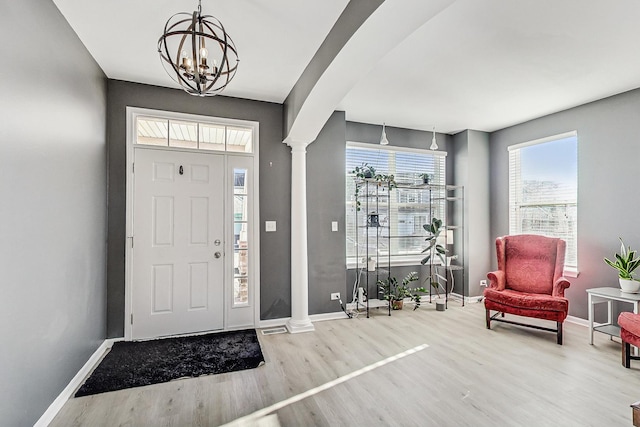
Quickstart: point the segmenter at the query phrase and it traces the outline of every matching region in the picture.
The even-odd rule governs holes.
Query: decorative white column
[[[291,317],[286,326],[290,333],[296,333],[314,331],[315,329],[308,315],[308,261],[307,234],[306,165],[306,147],[308,143],[287,138],[284,142],[291,146],[292,156],[291,213]]]

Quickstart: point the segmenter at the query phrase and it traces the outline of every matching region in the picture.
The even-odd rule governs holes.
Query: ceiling
[[[458,0],[419,28],[387,54],[382,56],[369,73],[362,76],[336,108],[345,111],[348,120],[416,129],[453,133],[466,129],[493,131],[581,104],[640,87],[640,3],[636,0],[618,0],[607,2],[599,0]],[[240,64],[235,77],[223,95],[282,103],[349,1],[343,0],[306,1],[292,0],[203,0],[203,13],[214,15],[222,22],[238,48]],[[177,86],[164,71],[157,54],[157,42],[169,17],[176,12],[192,12],[197,6],[196,0],[53,0],[109,78],[169,87]],[[403,23],[388,10],[383,30]]]

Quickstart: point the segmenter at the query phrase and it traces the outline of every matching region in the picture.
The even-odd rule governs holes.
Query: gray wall
[[[339,302],[330,300],[330,293],[341,292],[342,302],[345,302],[344,286],[346,278],[345,265],[346,250],[345,243],[345,145],[346,125],[344,112],[334,112],[316,139],[307,149],[307,204],[309,275],[309,313],[314,314],[340,311]],[[331,221],[338,221],[338,232],[331,232]]]
[[[578,266],[580,273],[579,278],[570,278],[571,286],[565,294],[570,300],[569,314],[587,319],[587,296],[585,289],[604,286],[618,286],[616,272],[604,264],[603,257],[611,257],[619,248],[618,236],[622,236],[626,243],[636,249],[640,248],[640,223],[638,216],[640,201],[634,187],[640,180],[640,144],[638,140],[640,133],[640,90],[634,90],[495,132],[490,136],[491,188],[491,235],[495,237],[508,234],[508,156],[507,149],[509,145],[574,130],[578,131]]]
[[[432,132],[386,126],[386,133],[391,146],[395,146],[422,149],[428,149],[431,143],[432,137]],[[379,145],[383,126],[347,121],[346,126],[346,141],[369,143]],[[439,147],[439,151],[447,151],[452,137],[446,134],[436,133],[437,141]],[[448,158],[447,167],[450,167]]]
[[[51,0],[4,1],[0,18],[0,56],[3,60],[0,70],[0,114],[2,118],[0,133],[0,268],[2,272],[2,294],[0,298],[0,336],[2,343],[0,354],[0,424],[7,426],[30,426],[36,422],[105,338],[106,136],[106,78]]]
[[[477,296],[482,294],[480,287],[480,280],[484,280],[490,267],[490,261],[495,252],[488,226],[490,222],[489,191],[489,134],[472,130],[467,130],[453,136],[452,152],[454,165],[453,169],[454,177],[451,183],[464,186],[464,201],[463,212],[455,211],[461,207],[458,203],[450,203],[452,213],[457,220],[463,214],[465,231],[464,236],[454,231],[454,239],[456,243],[454,254],[461,254],[458,248],[464,238],[464,263],[467,273],[464,278],[465,296]],[[456,292],[461,292],[456,283]]]
[[[391,127],[387,126],[386,133],[391,146],[396,146],[423,149],[428,149],[431,143],[432,132]],[[379,146],[383,126],[352,122],[346,122],[346,141],[369,143]],[[414,266],[392,267],[392,273],[399,281],[411,271],[416,271],[421,278],[420,283],[423,277],[429,277],[427,268],[418,264]],[[329,177],[328,188],[337,188],[342,185],[342,196],[343,200],[341,206],[344,215],[345,208],[344,201],[345,197],[344,192],[345,183],[344,164],[344,144],[341,148],[342,170],[340,175]],[[345,294],[348,298],[342,302],[351,302],[356,273],[356,269],[349,269],[347,273]],[[450,151],[453,146],[452,136],[444,134],[436,133],[438,146],[440,151]],[[453,154],[448,152],[447,161],[447,181],[451,180],[453,176]],[[344,247],[346,236],[341,228],[341,237],[343,246],[342,259],[342,266],[344,269],[345,259]],[[376,292],[375,279],[370,276],[369,282],[370,292]],[[371,295],[371,298],[377,298],[377,295]]]
[[[107,332],[109,337],[120,337],[124,335],[125,266],[125,211],[126,110],[128,106],[255,121],[259,122],[260,165],[259,180],[260,184],[261,264],[261,320],[290,316],[290,220],[291,156],[289,147],[282,143],[282,105],[220,96],[205,98],[191,96],[180,90],[119,81],[108,80],[108,107],[109,121],[108,154],[109,158],[108,173],[109,178],[108,271]],[[277,232],[264,233],[264,220],[277,220]]]

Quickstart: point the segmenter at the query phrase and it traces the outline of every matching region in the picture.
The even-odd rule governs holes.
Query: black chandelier
[[[182,12],[174,15],[167,21],[163,33],[158,42],[158,50],[163,66],[172,79],[178,83],[187,93],[199,96],[212,96],[221,92],[233,78],[236,72],[239,61],[235,45],[225,30],[221,22],[213,16],[201,14],[201,0],[199,0],[198,9],[191,14]]]

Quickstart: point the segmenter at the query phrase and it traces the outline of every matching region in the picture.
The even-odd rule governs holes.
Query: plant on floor
[[[446,265],[446,260],[445,255],[447,250],[443,245],[438,242],[439,237],[443,230],[442,224],[442,220],[433,217],[430,224],[424,224],[423,227],[427,233],[427,247],[421,252],[428,254],[421,261],[421,265],[429,265],[429,274],[425,281],[428,281],[430,286],[434,289],[438,297],[440,297],[439,290],[441,285],[440,280],[447,280],[436,271],[435,264],[436,258],[440,259],[441,265]]]
[[[402,283],[398,284],[397,278],[390,276],[383,280],[378,280],[379,292],[382,296],[384,300],[387,300],[394,310],[401,309],[405,298],[409,298],[410,300],[415,302],[414,310],[420,307],[422,294],[426,293],[428,291],[423,287],[410,288],[410,284],[418,280],[417,272],[411,272],[402,279]]]
[[[624,241],[620,237],[621,247],[620,254],[616,253],[614,262],[605,257],[604,260],[607,264],[618,271],[619,278],[629,280],[634,280],[633,275],[634,271],[640,266],[640,258],[636,258],[636,251],[631,249],[631,247],[625,247]]]

